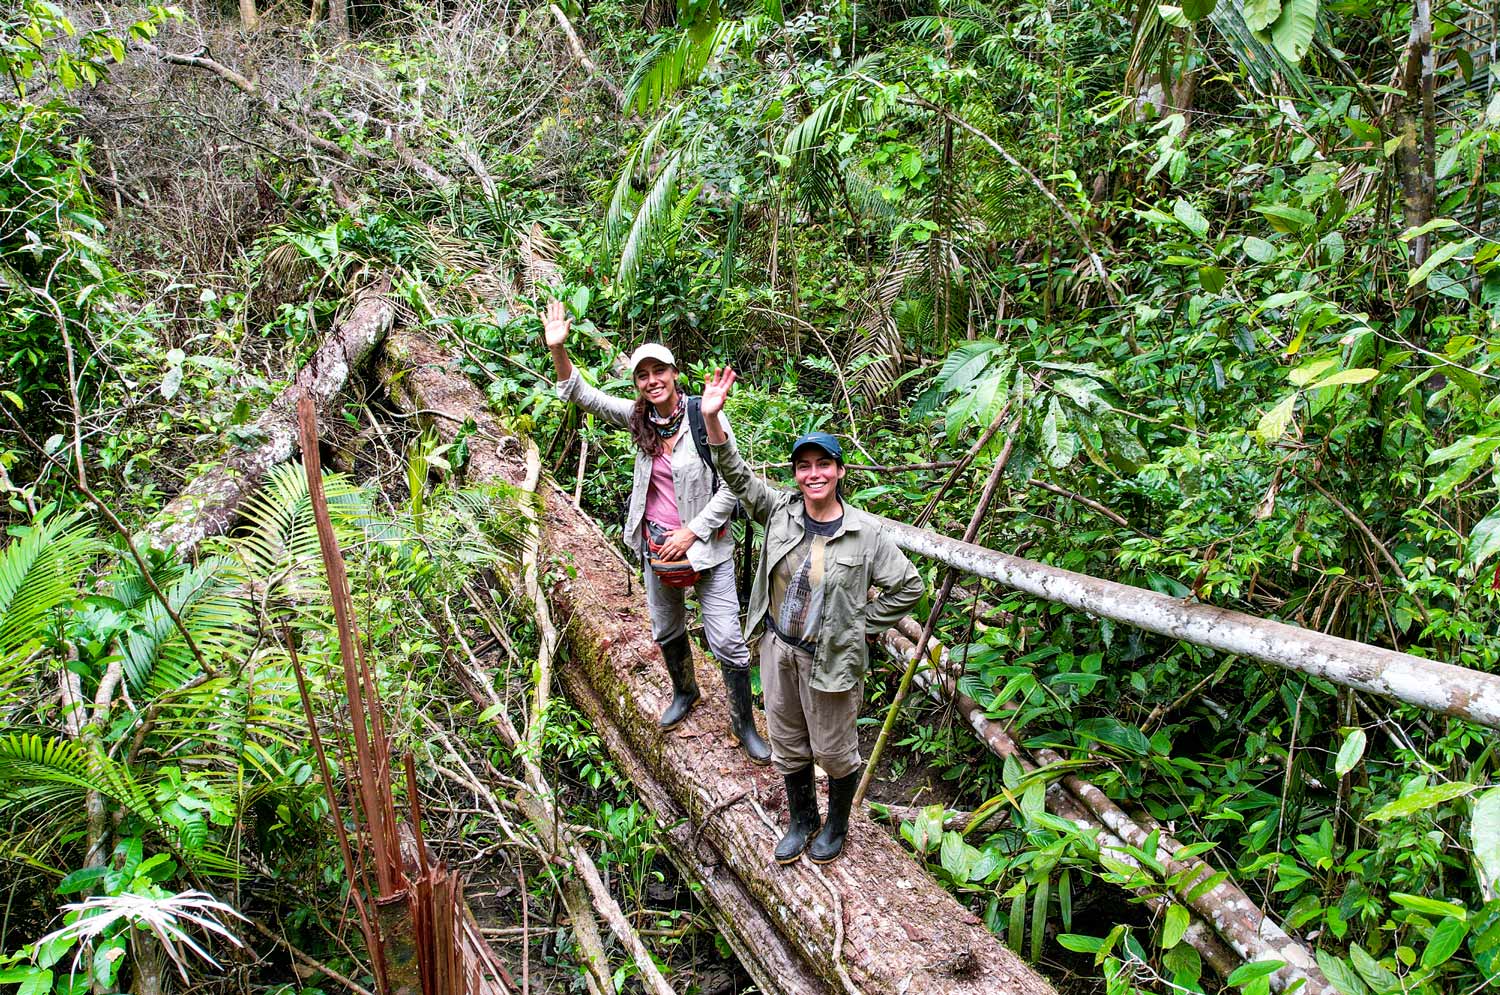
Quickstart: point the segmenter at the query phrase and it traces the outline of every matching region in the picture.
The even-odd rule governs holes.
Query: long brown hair
[[[633,440],[642,453],[654,459],[664,448],[664,441],[649,419],[649,415],[652,405],[644,394],[638,394],[634,407],[628,421],[628,425]]]

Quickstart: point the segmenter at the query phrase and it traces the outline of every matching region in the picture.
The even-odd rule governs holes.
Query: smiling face
[[[836,497],[838,483],[845,477],[846,470],[838,461],[816,446],[809,445],[798,451],[793,458],[794,479],[806,502],[815,505],[823,505]]]
[[[643,396],[661,412],[665,413],[676,407],[677,400],[676,382],[678,374],[676,368],[655,359],[648,359],[641,362],[635,369],[633,379],[639,393]]]

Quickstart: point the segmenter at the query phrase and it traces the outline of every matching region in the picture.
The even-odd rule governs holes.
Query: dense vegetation
[[[976,541],[1082,572],[1489,672],[1500,670],[1500,270],[1496,16],[1471,5],[1253,0],[762,4],[693,0],[525,7],[486,0],[320,7],[87,7],[22,0],[0,14],[0,484],[9,536],[0,557],[0,872],[10,884],[0,925],[0,981],[27,995],[195,984],[315,990],[272,936],[368,984],[340,895],[347,887],[287,648],[293,644],[329,727],[337,650],[301,468],[278,471],[231,534],[184,558],[138,537],[198,468],[254,441],[253,417],[311,354],[353,292],[388,276],[407,322],[444,339],[566,489],[615,530],[629,485],[628,437],[579,420],[551,393],[537,315],[544,299],[561,295],[579,323],[575,353],[601,384],[627,391],[613,364],[644,338],[668,341],[694,381],[722,362],[742,373],[729,413],[745,446],[774,473],[789,438],[817,426],[848,438],[854,501],[882,514],[960,535],[988,467],[1010,446],[1002,490]],[[964,688],[1029,747],[1053,747],[1118,803],[1172,828],[1309,945],[1341,992],[1473,992],[1500,977],[1500,790],[1492,731],[963,580],[937,631],[965,668]],[[431,838],[496,893],[498,922],[520,924],[515,884],[539,916],[558,884],[466,795],[454,770],[511,764],[441,672],[456,627],[489,623],[508,633],[505,682],[524,691],[538,639],[526,608],[458,591],[515,560],[518,495],[463,485],[464,444],[445,449],[393,411],[373,380],[347,399],[328,490],[399,750],[416,752]],[[901,832],[930,870],[1060,985],[1114,992],[1216,989],[1176,916],[1154,917],[1117,886],[1164,890],[1161,868],[1101,860],[1097,840],[1040,809],[1039,781],[1001,763],[940,707],[908,705],[884,777],[939,801]],[[713,934],[656,856],[656,828],[585,723],[559,701],[548,721],[547,771],[634,920],[687,989],[709,990]],[[971,812],[989,803],[1014,808],[1003,828],[942,833],[942,807]],[[560,988],[581,984],[562,929],[532,944]],[[260,961],[203,922],[277,954]],[[894,679],[870,681],[871,707],[889,702]],[[1254,966],[1227,986],[1266,990]],[[987,435],[970,471],[947,471]],[[213,970],[187,934],[233,971]]]

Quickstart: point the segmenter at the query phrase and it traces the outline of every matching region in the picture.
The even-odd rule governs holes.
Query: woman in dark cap
[[[777,862],[792,863],[806,849],[814,863],[828,863],[841,853],[861,766],[856,724],[869,664],[869,643],[908,612],[923,592],[920,576],[875,518],[846,503],[839,488],[845,473],[841,443],[831,434],[814,431],[795,440],[789,454],[796,490],[772,487],[750,470],[719,416],[736,374],[724,368],[708,379],[701,401],[708,439],[719,472],[752,518],[766,526],[745,626],[750,633],[765,625],[760,647],[761,674],[773,762],[785,779],[791,825],[774,850]],[[829,775],[827,817],[820,827],[812,770],[814,761]]]
[[[755,728],[752,711],[748,651],[739,622],[739,602],[733,562],[734,545],[726,527],[737,500],[698,451],[689,429],[689,398],[678,389],[678,373],[672,352],[660,343],[645,343],[628,360],[638,395],[632,401],[606,394],[583,382],[565,347],[570,325],[562,301],[548,303],[543,335],[555,368],[557,393],[565,400],[617,427],[628,428],[635,444],[633,487],[626,516],[624,538],[645,560],[645,586],[654,639],[659,645],[673,685],[673,697],[658,723],[669,730],[682,721],[699,698],[686,622],[684,588],[696,589],[708,647],[719,661],[730,703],[730,732],[754,763],[767,764],[771,751]]]

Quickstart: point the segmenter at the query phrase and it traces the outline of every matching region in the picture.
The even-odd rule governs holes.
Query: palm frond
[[[209,557],[187,571],[163,593],[209,664],[230,670],[243,662],[251,641],[244,628],[252,617],[244,601],[243,580],[230,560],[220,557]],[[143,603],[121,645],[126,682],[134,692],[165,693],[190,681],[198,673],[199,667],[184,636],[158,599]]]
[[[857,378],[861,389],[871,404],[878,404],[888,399],[899,371],[902,346],[900,330],[892,312],[908,281],[931,266],[930,256],[918,246],[894,250],[885,270],[867,295],[850,345],[852,361],[864,360]]]
[[[17,538],[0,551],[0,659],[18,653],[38,639],[49,615],[76,597],[76,586],[83,572],[103,548],[78,512],[56,518],[39,516],[32,524],[21,529]]]
[[[1298,65],[1287,60],[1275,47],[1252,32],[1245,21],[1242,0],[1226,0],[1214,7],[1206,19],[1214,32],[1233,53],[1249,78],[1261,93],[1271,93],[1284,86],[1296,95],[1309,100],[1314,92],[1305,74]],[[1136,30],[1126,68],[1125,78],[1127,90],[1142,92],[1154,75],[1165,75],[1166,54],[1173,35],[1173,28],[1160,16],[1155,3],[1142,3],[1138,9]],[[1321,35],[1328,30],[1320,23]]]
[[[707,67],[735,46],[753,47],[780,23],[774,12],[770,15],[754,15],[741,20],[705,20],[675,35],[667,36],[655,43],[637,63],[625,87],[624,108],[646,117],[658,112],[679,92],[697,81]]]
[[[649,191],[637,210],[621,248],[616,277],[622,293],[628,295],[633,289],[643,269],[651,245],[658,235],[667,228],[678,199],[678,183],[680,172],[696,164],[703,145],[703,132],[699,131],[683,146],[667,156]]]
[[[269,472],[263,486],[243,505],[241,516],[246,529],[230,539],[217,540],[207,548],[239,560],[252,581],[258,584],[295,583],[303,566],[316,573],[315,565],[320,562],[320,553],[305,471],[300,461],[280,465]],[[331,518],[341,541],[357,536],[359,520],[368,517],[369,503],[366,494],[340,474],[325,473],[323,484]]]
[[[86,949],[122,923],[154,936],[185,982],[189,981],[186,952],[190,952],[216,970],[221,966],[194,937],[191,929],[217,936],[236,947],[244,946],[220,921],[220,914],[244,919],[235,909],[202,891],[186,891],[158,897],[131,893],[90,897],[82,902],[65,904],[61,909],[69,914],[67,924],[38,941],[39,945],[63,943],[62,950],[76,942]]]
[[[0,789],[46,785],[98,792],[150,824],[159,825],[159,819],[146,791],[137,781],[127,766],[111,758],[95,745],[32,733],[16,733],[0,738]]]
[[[685,109],[684,105],[678,105],[659,118],[641,137],[626,158],[615,180],[605,220],[606,251],[613,251],[619,236],[626,228],[635,184],[644,178],[658,148],[679,122]]]

